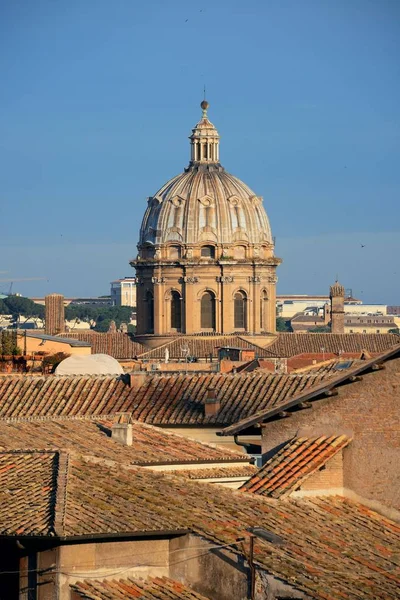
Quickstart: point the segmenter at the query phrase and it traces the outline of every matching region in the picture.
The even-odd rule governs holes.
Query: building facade
[[[111,282],[110,294],[111,296],[111,304],[114,306],[125,306],[136,307],[136,277],[125,277],[125,278],[116,280]]]
[[[244,183],[224,170],[219,161],[219,133],[207,117],[208,102],[202,101],[202,117],[190,135],[191,147],[191,160],[184,172],[167,182],[154,196],[150,197],[141,227],[137,258],[129,263],[137,270],[137,334],[171,335],[175,334],[249,332],[254,333],[275,332],[276,307],[276,268],[282,260],[274,256],[274,245],[269,222],[262,200]]]

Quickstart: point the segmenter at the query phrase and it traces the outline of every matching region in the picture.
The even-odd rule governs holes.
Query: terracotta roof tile
[[[0,513],[1,535],[54,535],[55,511],[57,488],[57,475],[59,459],[59,453],[50,451],[36,452],[17,451],[4,453],[0,451]]]
[[[64,449],[85,455],[90,455],[100,459],[135,465],[164,464],[216,463],[249,461],[250,457],[232,450],[215,447],[208,444],[175,434],[153,426],[135,422],[131,423],[133,441],[132,446],[123,445],[111,438],[111,430],[112,422],[98,422],[90,420],[47,420],[14,421],[10,422],[0,421],[0,450],[10,450],[22,448],[33,450]]]
[[[156,348],[146,351],[139,357],[142,359],[164,359],[165,355],[165,349],[168,348],[170,359],[182,359],[187,355],[183,353],[183,348],[188,348],[188,355],[200,358],[208,358],[211,353],[214,359],[218,356],[218,347],[226,347],[246,349],[255,351],[257,357],[264,357],[271,356],[271,353],[260,345],[250,342],[238,335],[224,336],[198,336],[187,335],[177,337],[166,343]]]
[[[309,476],[328,462],[331,458],[345,447],[351,440],[344,435],[339,436],[322,436],[311,438],[304,437],[291,440],[286,444],[272,457],[266,463],[256,474],[240,488],[242,491],[277,498],[283,497],[298,488]]]
[[[255,466],[248,464],[249,465],[237,466],[228,466],[213,467],[201,469],[192,469],[175,471],[174,474],[178,475],[182,475],[190,479],[197,480],[215,478],[242,478],[246,477],[249,478],[256,474],[259,470]]]
[[[123,580],[88,580],[75,583],[71,586],[71,590],[75,592],[79,598],[86,600],[120,600],[124,599],[145,600],[207,600],[204,596],[197,593],[192,590],[187,586],[181,583],[165,577],[150,577],[145,580],[139,580],[131,578]]]
[[[139,355],[146,351],[146,347],[134,340],[132,335],[120,332],[112,333],[100,333],[93,331],[85,331],[83,332],[70,332],[62,334],[62,338],[73,339],[88,343],[92,346],[92,353],[101,353],[110,355],[117,359],[128,359]]]
[[[307,389],[330,378],[333,372],[313,373],[302,375],[281,375],[260,371],[250,373],[237,374],[149,375],[139,389],[131,388],[125,379],[108,376],[43,377],[9,376],[0,378],[0,419],[52,416],[89,416],[110,415],[119,412],[131,412],[133,419],[156,425],[184,425],[217,424],[223,426],[234,423],[259,411],[274,407]],[[222,405],[215,416],[204,416],[204,404],[209,386],[214,387]]]
[[[393,334],[342,334],[320,333],[280,333],[274,342],[266,349],[276,357],[289,357],[304,353],[320,353],[323,347],[326,353],[332,352],[359,353],[363,350],[374,353],[380,353],[400,343],[400,336]]]
[[[279,547],[260,540],[255,541],[255,561],[258,566],[279,578],[292,583],[310,597],[320,600],[365,599],[393,600],[398,598],[400,575],[397,559],[400,541],[400,526],[352,500],[339,497],[273,500],[254,494],[233,491],[219,486],[196,482],[139,468],[131,469],[94,463],[70,455],[68,467],[64,467],[65,489],[61,533],[67,537],[119,533],[150,533],[189,530],[216,544],[232,544],[232,551],[242,556],[242,550],[236,541],[238,537],[246,537],[248,527],[260,526],[281,537],[285,544]],[[45,501],[40,500],[39,505],[43,518],[39,524],[36,512],[30,509],[31,471],[31,457],[19,474],[18,481],[10,469],[4,472],[1,487],[0,534],[20,536],[21,522],[24,534],[52,533],[50,516],[54,510],[54,498],[46,491]],[[37,488],[47,487],[54,474],[53,462],[48,465],[49,474],[34,475]],[[18,495],[7,494],[10,487],[5,473],[9,473],[14,486],[18,483]],[[9,457],[1,463],[3,469],[15,463],[15,453],[9,453]]]

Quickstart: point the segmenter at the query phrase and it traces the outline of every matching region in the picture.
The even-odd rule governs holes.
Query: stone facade
[[[207,117],[208,102],[203,101],[203,117],[193,130],[191,139],[191,160],[184,172],[168,182],[152,197],[148,199],[148,206],[142,222],[137,258],[130,263],[137,271],[137,334],[169,335],[183,333],[275,332],[276,304],[276,268],[282,260],[274,256],[274,244],[268,218],[263,206],[262,199],[242,182],[225,171],[219,162],[219,134]]]

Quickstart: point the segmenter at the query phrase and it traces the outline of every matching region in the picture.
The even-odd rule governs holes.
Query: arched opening
[[[148,291],[147,290],[145,298],[146,308],[146,329],[148,333],[154,333],[154,298],[152,292]]]
[[[206,291],[203,295],[201,299],[201,328],[204,329],[215,330],[216,324],[216,301],[215,296],[212,292]]]
[[[267,315],[268,295],[265,289],[261,292],[260,303],[260,329],[264,331],[266,330],[267,322]]]
[[[175,260],[179,260],[181,257],[181,247],[177,245],[173,245],[169,247],[169,249],[168,254],[170,259]]]
[[[215,255],[215,248],[214,246],[206,245],[207,246],[202,246],[201,251],[201,257],[203,258],[207,258],[214,259]]]
[[[234,296],[234,326],[235,330],[242,329],[247,330],[247,297],[245,293],[239,290]]]
[[[141,254],[143,258],[147,258],[151,259],[154,258],[155,254],[155,248],[152,246],[145,246],[142,250]]]
[[[177,331],[181,331],[181,308],[182,302],[180,294],[176,291],[171,291],[171,328]]]

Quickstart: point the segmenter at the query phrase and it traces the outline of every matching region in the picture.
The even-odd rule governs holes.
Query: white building
[[[126,277],[125,278],[116,280],[111,282],[111,302],[113,306],[125,306],[136,307],[136,277]]]

